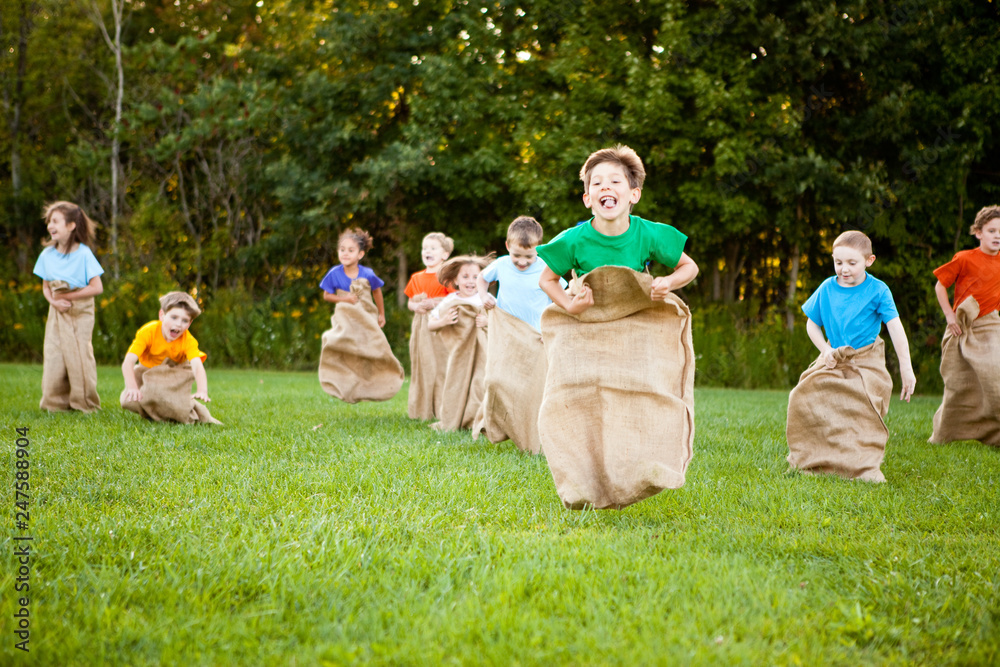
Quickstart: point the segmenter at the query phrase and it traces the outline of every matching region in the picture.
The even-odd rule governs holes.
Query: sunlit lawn
[[[926,444],[937,396],[893,403],[888,422],[891,433],[882,486],[786,474],[784,428],[787,392],[697,391],[695,456],[685,486],[620,511],[574,512],[562,509],[543,458],[521,455],[512,444],[474,443],[467,434],[439,434],[405,416],[405,391],[387,404],[344,405],[323,394],[314,374],[210,370],[211,408],[223,427],[150,424],[118,408],[119,369],[99,369],[104,410],[94,415],[48,415],[38,411],[41,366],[0,366],[5,461],[2,476],[7,501],[0,594],[0,663],[51,665],[128,664],[614,664],[996,664],[1000,658],[1000,451],[972,443],[937,446]],[[13,513],[15,427],[30,428],[31,653],[15,651],[12,618],[16,610]]]

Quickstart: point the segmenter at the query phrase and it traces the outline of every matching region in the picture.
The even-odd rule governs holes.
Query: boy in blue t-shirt
[[[541,313],[552,301],[539,286],[539,279],[546,266],[544,261],[538,261],[536,246],[541,242],[543,231],[540,225],[533,217],[519,216],[508,227],[505,245],[510,254],[497,259],[479,274],[477,281],[479,294],[485,309],[489,310],[496,306],[539,331]],[[498,295],[496,299],[487,292],[490,282],[499,281]],[[567,285],[561,280],[562,288]]]
[[[916,380],[911,364],[907,338],[888,286],[878,279],[868,275],[866,271],[875,261],[870,239],[861,231],[848,231],[838,236],[833,245],[833,257],[836,275],[829,278],[811,295],[802,308],[807,317],[807,334],[818,349],[822,360],[829,369],[837,366],[833,354],[836,348],[846,346],[859,349],[874,343],[884,322],[898,357],[902,382],[901,399],[908,402],[915,388]]]

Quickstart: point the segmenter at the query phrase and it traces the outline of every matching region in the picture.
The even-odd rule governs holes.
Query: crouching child
[[[207,376],[203,361],[208,356],[200,350],[197,341],[189,331],[192,322],[202,311],[190,295],[178,291],[165,294],[160,300],[159,319],[148,323],[139,329],[125,357],[122,367],[125,388],[119,397],[122,407],[153,421],[173,421],[183,423],[221,423],[212,417],[207,407],[194,399],[209,402]],[[192,381],[195,385],[195,394],[191,394]]]
[[[861,231],[847,231],[834,240],[832,251],[836,275],[825,280],[803,305],[807,319],[807,333],[821,354],[804,372],[789,397],[786,432],[790,452],[787,459],[791,466],[805,472],[835,474],[845,478],[884,483],[885,477],[880,469],[889,433],[884,423],[892,392],[892,380],[886,368],[884,344],[879,335],[884,322],[897,354],[902,382],[901,399],[909,401],[916,383],[904,330],[888,286],[865,271],[875,260],[870,239]]]

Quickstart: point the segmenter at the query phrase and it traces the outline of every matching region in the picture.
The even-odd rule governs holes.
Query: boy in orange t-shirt
[[[149,322],[139,329],[125,357],[122,367],[125,388],[120,399],[123,406],[128,401],[142,401],[141,389],[136,376],[137,363],[148,369],[157,366],[169,359],[179,364],[189,360],[195,378],[196,392],[193,397],[210,403],[207,391],[207,376],[203,363],[208,356],[199,349],[197,341],[188,330],[193,320],[202,312],[194,299],[185,292],[171,292],[160,298],[159,320]]]
[[[437,278],[437,272],[453,250],[454,244],[451,238],[440,232],[433,232],[426,235],[422,241],[421,259],[425,265],[425,269],[412,274],[404,292],[409,299],[407,306],[413,313],[426,313],[433,309],[441,298],[454,291],[442,285]]]
[[[944,443],[959,440],[975,440],[1000,447],[1000,313],[1000,206],[987,206],[978,212],[970,231],[980,242],[978,248],[957,252],[951,261],[933,271],[938,280],[935,286],[935,292],[947,322],[942,348],[941,374],[944,380],[944,396],[933,420],[932,443]],[[954,285],[954,307],[949,301],[947,289]]]

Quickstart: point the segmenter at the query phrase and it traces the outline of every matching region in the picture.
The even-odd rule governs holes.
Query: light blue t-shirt
[[[346,291],[350,291],[351,287],[351,283],[355,280],[363,278],[368,281],[373,292],[384,285],[384,281],[377,277],[373,270],[368,267],[362,265],[358,265],[358,277],[353,279],[347,276],[342,265],[337,265],[330,270],[320,282],[321,289],[335,295],[338,289]]]
[[[539,258],[523,271],[518,270],[509,256],[503,256],[491,263],[481,274],[486,283],[499,281],[497,306],[511,315],[527,323],[540,332],[540,319],[542,311],[553,302],[539,287],[539,279],[546,264]],[[566,288],[566,282],[560,278],[560,285]]]
[[[882,323],[891,321],[899,316],[890,291],[887,284],[868,274],[863,283],[853,287],[844,287],[838,284],[835,276],[826,279],[801,308],[808,318],[823,328],[832,348],[847,346],[858,349],[874,343],[881,330]]]
[[[39,256],[33,271],[35,275],[48,282],[59,280],[67,282],[73,290],[86,287],[94,277],[102,275],[104,271],[90,248],[86,245],[80,244],[77,249],[65,255],[58,252],[54,246],[46,247]]]

